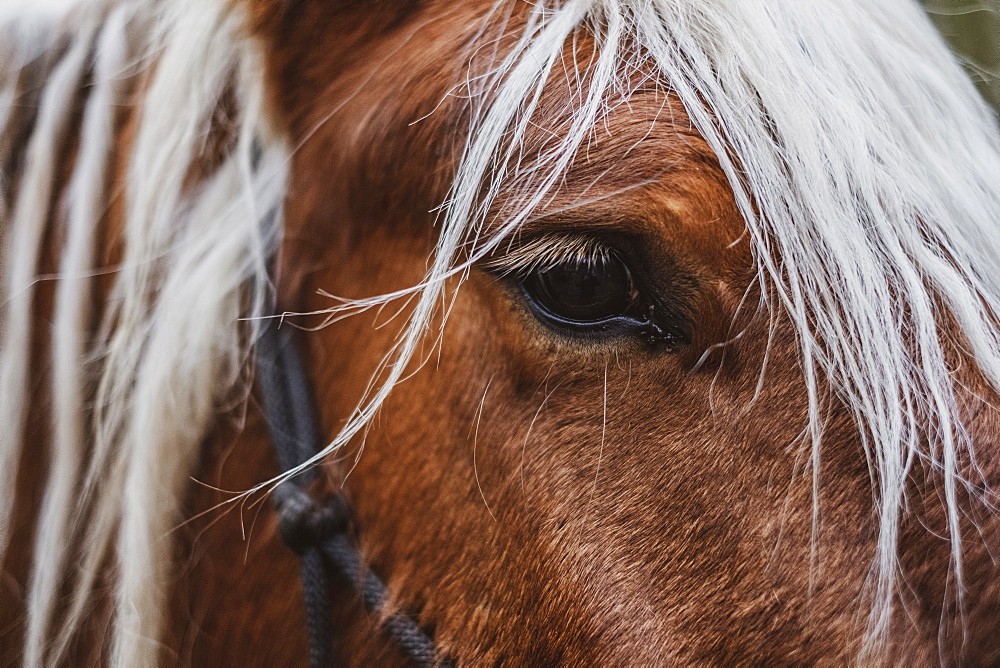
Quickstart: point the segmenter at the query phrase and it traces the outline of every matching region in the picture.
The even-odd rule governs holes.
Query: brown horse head
[[[19,480],[6,483],[11,584],[10,659],[42,664],[109,651],[112,662],[305,662],[305,637],[294,555],[281,546],[272,514],[256,505],[278,475],[258,398],[250,389],[258,324],[276,304],[285,327],[296,327],[324,440],[321,487],[347,495],[353,510],[352,539],[389,593],[377,611],[366,615],[345,581],[334,585],[336,649],[351,663],[404,659],[380,625],[391,612],[410,615],[433,639],[441,655],[464,665],[995,661],[997,520],[992,510],[1000,353],[999,239],[993,230],[1000,193],[1000,139],[995,122],[918,10],[907,5],[698,2],[378,2],[301,2],[135,4],[81,11],[67,35],[31,52],[21,31],[2,84],[36,107],[0,125],[0,163],[10,166],[0,204],[5,233],[4,415],[26,436],[5,435],[6,462],[21,461]],[[29,375],[52,368],[28,407]],[[52,441],[44,459],[25,444]]]

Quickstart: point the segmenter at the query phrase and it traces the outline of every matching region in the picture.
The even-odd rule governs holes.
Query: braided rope
[[[315,472],[311,468],[283,482],[273,492],[272,500],[278,516],[278,528],[284,540],[301,558],[301,573],[310,645],[310,663],[313,668],[326,668],[333,665],[331,622],[326,567],[331,566],[358,590],[366,610],[377,615],[384,607],[388,596],[384,583],[365,566],[358,549],[348,537],[351,520],[350,508],[342,495],[332,493],[319,504],[306,490],[315,479]],[[257,346],[258,376],[263,398],[265,415],[281,469],[287,471],[305,461],[315,453],[319,437],[311,393],[305,372],[291,339],[290,329],[279,330],[275,320],[265,326]],[[410,617],[394,612],[379,624],[401,649],[420,666],[451,665],[441,658],[433,642]]]

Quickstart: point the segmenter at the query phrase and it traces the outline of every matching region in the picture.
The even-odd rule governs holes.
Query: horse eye
[[[620,258],[613,254],[597,257],[575,259],[533,271],[524,278],[523,286],[529,297],[549,315],[566,323],[582,325],[599,323],[615,318],[629,315],[637,301],[638,294],[628,268]]]

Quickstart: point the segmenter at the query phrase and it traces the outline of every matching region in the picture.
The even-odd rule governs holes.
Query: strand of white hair
[[[93,89],[87,102],[81,129],[79,154],[68,191],[65,240],[56,295],[52,345],[54,375],[59,381],[52,384],[53,418],[52,461],[47,490],[39,517],[34,548],[34,568],[29,586],[25,665],[42,665],[44,657],[40,653],[50,635],[58,590],[51,585],[65,581],[72,514],[76,512],[75,498],[87,440],[86,420],[82,410],[87,397],[84,371],[88,366],[85,340],[93,325],[89,313],[93,282],[90,274],[95,270],[94,244],[99,222],[106,207],[108,159],[111,150],[116,108],[122,94],[120,89],[126,79],[129,54],[127,34],[132,7],[124,6],[114,11],[103,25],[96,43],[92,78]]]
[[[0,540],[8,540],[27,406],[33,298],[41,243],[50,220],[64,227],[52,339],[52,459],[36,533],[24,654],[26,666],[49,665],[62,661],[85,616],[94,584],[111,554],[115,577],[111,664],[118,666],[157,664],[172,554],[171,531],[181,520],[179,512],[205,432],[223,402],[245,386],[248,346],[271,301],[267,263],[277,245],[288,155],[263,118],[263,69],[256,44],[247,38],[239,9],[227,2],[180,0],[172,2],[81,2],[68,16],[56,11],[9,19],[2,31],[25,38],[5,49],[0,81],[0,157],[7,165],[26,126],[31,128],[24,166],[0,188],[12,201],[0,200],[5,235],[3,340],[0,352],[4,430],[0,448]],[[114,192],[108,170],[112,163],[116,111],[126,105],[126,89],[143,86],[139,121],[125,177],[124,256],[116,269],[113,293],[95,333],[86,309],[96,263],[94,241]],[[203,148],[208,135],[222,132],[232,144],[202,183],[188,184],[191,169],[205,170]],[[50,211],[60,161],[72,140],[78,147],[63,204]],[[217,128],[218,108],[232,91],[234,127]],[[87,95],[78,134],[68,137],[73,102]],[[36,120],[22,118],[15,112],[29,104],[32,89],[42,89]],[[56,613],[56,601],[69,585],[69,609]],[[100,381],[96,389],[86,383],[86,369],[95,369]]]

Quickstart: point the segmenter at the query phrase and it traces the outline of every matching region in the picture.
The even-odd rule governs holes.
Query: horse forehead
[[[700,265],[715,265],[724,257],[749,262],[749,256],[741,252],[730,252],[745,235],[745,222],[737,209],[731,188],[713,151],[693,126],[681,101],[658,86],[649,86],[609,102],[608,109],[591,130],[589,136],[564,173],[554,193],[526,226],[544,234],[546,228],[581,227],[599,232],[623,232],[689,255]],[[541,107],[541,117],[528,131],[527,144],[534,149],[524,152],[521,167],[530,172],[539,156],[545,156],[559,140],[559,127],[568,124],[565,107],[546,116],[546,111],[560,109],[553,99]],[[544,96],[554,98],[567,94],[565,85],[550,84]],[[511,189],[514,203],[520,200],[517,187]]]
[[[291,122],[301,121],[291,134],[307,138],[334,133],[333,143],[351,155],[371,155],[403,165],[421,163],[421,169],[394,173],[400,179],[415,178],[419,192],[433,161],[445,168],[458,160],[461,144],[454,135],[467,126],[469,106],[477,104],[468,87],[497,67],[518,34],[521,18],[516,5],[511,12],[490,12],[493,2],[450,3],[390,3],[362,19],[312,3],[307,17],[314,39],[290,39],[300,32],[278,22],[268,30],[273,74]],[[621,71],[619,85],[561,180],[561,186],[549,202],[552,207],[579,207],[581,202],[597,200],[627,215],[608,216],[598,205],[581,209],[592,221],[601,219],[626,231],[642,231],[672,244],[702,246],[710,256],[742,234],[742,223],[731,204],[731,194],[712,151],[694,128],[686,110],[651,63]],[[587,86],[586,66],[594,60],[595,41],[584,32],[566,44],[562,64],[549,75],[520,153],[521,167],[528,168],[568,131]],[[318,41],[331,46],[330,53],[316,51]]]

